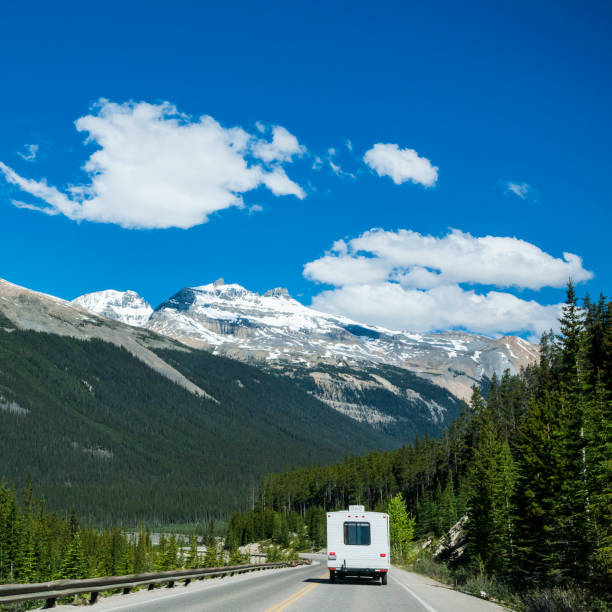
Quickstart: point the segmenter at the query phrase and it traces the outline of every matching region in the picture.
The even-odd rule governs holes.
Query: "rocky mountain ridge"
[[[316,373],[321,365],[352,368],[358,370],[390,366],[410,371],[446,389],[459,398],[468,399],[472,385],[495,374],[499,376],[507,369],[513,374],[538,358],[538,348],[520,337],[508,336],[496,339],[457,331],[423,334],[362,324],[344,317],[320,312],[305,306],[290,296],[285,288],[277,288],[260,295],[237,284],[226,284],[221,279],[211,284],[183,289],[157,307],[142,326],[188,345],[209,350],[214,353],[250,362],[258,362],[266,367],[280,371],[302,369]],[[106,291],[79,297],[76,302],[125,322],[135,317],[123,318],[120,311],[111,307]]]
[[[473,387],[508,369],[513,374],[538,358],[538,348],[519,337],[509,336],[496,339],[457,331],[424,334],[366,325],[347,318],[317,311],[292,298],[284,287],[273,289],[260,295],[237,284],[227,284],[221,279],[202,286],[184,288],[156,307],[142,327],[190,346],[256,365],[262,369],[289,377],[302,388],[338,412],[402,439],[410,439],[424,430],[434,435],[460,413],[460,399],[469,400]],[[133,292],[124,299],[107,292],[100,292],[77,298],[76,302],[126,322],[135,320],[134,312],[141,314],[144,300],[135,298]],[[118,302],[132,307],[130,313],[113,306]]]

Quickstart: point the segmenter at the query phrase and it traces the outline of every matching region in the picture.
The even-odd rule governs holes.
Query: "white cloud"
[[[340,285],[361,282],[358,273],[346,271],[355,268],[360,270],[365,260],[369,269],[375,269],[384,276],[405,286],[425,288],[453,283],[466,283],[537,289],[547,286],[562,287],[571,276],[576,282],[590,279],[594,275],[582,267],[582,258],[570,253],[563,253],[563,259],[555,258],[529,242],[512,237],[485,236],[479,237],[454,229],[441,238],[421,234],[410,230],[400,230],[396,232],[373,229],[346,243],[346,251],[332,250],[319,260],[306,264],[305,273],[308,278],[329,284]]]
[[[92,114],[80,118],[75,122],[77,130],[88,134],[87,141],[99,146],[82,167],[90,180],[85,184],[69,186],[63,193],[43,180],[26,180],[0,161],[0,170],[8,181],[44,203],[40,207],[30,204],[26,206],[65,215],[71,219],[115,223],[128,228],[187,228],[206,222],[211,213],[233,206],[244,207],[242,195],[261,186],[267,187],[274,195],[293,195],[301,199],[305,197],[305,191],[288,177],[281,165],[305,150],[286,129],[279,126],[272,127],[272,141],[263,140],[238,127],[226,128],[209,116],[193,119],[180,113],[169,103],[153,104],[138,102],[119,104],[101,100]]]
[[[438,167],[432,165],[428,158],[420,157],[414,149],[400,149],[397,144],[389,144],[377,143],[365,153],[363,160],[369,167],[376,171],[379,176],[389,176],[396,185],[409,181],[429,187],[435,185],[438,177]]]
[[[339,177],[343,177],[356,178],[354,174],[350,172],[345,171],[339,163],[334,162],[334,157],[336,156],[337,152],[335,148],[329,148],[328,151],[327,160],[332,171],[335,175]]]
[[[404,329],[412,331],[425,331],[461,329],[493,336],[502,334],[526,332],[537,336],[551,328],[556,328],[560,305],[542,305],[533,300],[523,300],[509,293],[493,291],[480,295],[473,290],[465,290],[457,285],[440,286],[429,290],[407,289],[398,284],[388,283],[352,285],[333,290],[324,291],[313,298],[312,304],[315,309],[347,316],[358,321],[379,325],[392,329]]]
[[[506,193],[512,193],[520,198],[520,199],[525,200],[533,194],[533,190],[531,186],[526,183],[517,183],[509,181],[505,183],[506,187]]]
[[[343,172],[341,166],[338,165],[333,162],[331,158],[329,160],[329,164],[332,171],[338,176],[342,175]]]
[[[294,156],[298,156],[306,153],[306,148],[298,143],[297,138],[282,126],[272,126],[272,132],[273,138],[271,142],[260,140],[253,145],[252,150],[254,156],[268,163],[277,161],[284,162],[290,162]],[[261,124],[256,126],[261,132]]]
[[[30,162],[35,160],[39,149],[39,144],[25,144],[24,147],[26,151],[25,153],[18,152],[17,154],[21,157],[26,161]]]
[[[304,265],[304,276],[311,280],[335,286],[313,297],[313,306],[318,309],[345,315],[363,322],[419,331],[459,328],[492,335],[526,331],[537,334],[556,325],[558,305],[542,305],[533,300],[524,300],[508,292],[496,291],[479,292],[474,288],[465,289],[461,285],[509,287],[539,289],[546,286],[562,287],[571,276],[575,281],[589,280],[594,274],[583,268],[581,257],[565,252],[562,259],[554,257],[530,243],[516,238],[491,236],[475,237],[459,230],[452,230],[443,237],[426,236],[409,230],[393,232],[373,229],[354,239],[336,241],[328,254]]]
[[[277,167],[271,171],[263,174],[261,181],[275,196],[286,195],[294,195],[300,199],[305,198],[305,193],[302,188],[290,179],[283,168]]]

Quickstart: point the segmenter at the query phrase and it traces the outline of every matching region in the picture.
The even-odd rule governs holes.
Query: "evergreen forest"
[[[172,534],[159,534],[155,544],[148,528],[141,526],[133,532],[125,532],[117,526],[102,528],[81,525],[75,509],[65,516],[47,510],[44,498],[37,496],[29,477],[21,497],[4,483],[0,487],[0,583],[31,583],[62,579],[79,579],[88,577],[126,575],[183,568],[216,567],[250,562],[236,549],[224,550],[215,534],[214,520],[210,520],[207,528],[199,537],[194,534],[188,539]],[[197,546],[201,542],[206,546]]]
[[[397,441],[331,409],[284,378],[269,374],[249,365],[195,350],[162,351],[165,358],[218,401],[196,396],[144,364],[125,349],[100,340],[78,340],[67,336],[15,329],[6,318],[0,322],[0,477],[17,490],[23,490],[28,473],[46,501],[47,509],[65,514],[74,505],[82,522],[103,525],[159,524],[206,521],[210,518],[226,518],[229,512],[241,507],[264,473],[296,466],[338,460],[346,453],[397,446]]]
[[[325,546],[325,511],[347,508],[349,504],[363,504],[370,510],[389,511],[390,500],[402,499],[414,521],[414,535],[422,541],[439,541],[441,555],[455,580],[477,575],[498,581],[515,592],[529,593],[535,589],[566,589],[565,593],[579,592],[596,599],[603,608],[610,604],[612,557],[612,303],[602,296],[595,302],[586,297],[580,305],[571,281],[560,319],[560,333],[542,335],[540,361],[513,377],[507,370],[501,378],[494,377],[486,392],[474,387],[470,405],[465,405],[461,416],[437,440],[425,437],[389,453],[375,451],[326,466],[312,466],[269,475],[261,479],[256,507],[230,516],[228,539],[239,544],[265,539],[284,544],[295,525],[302,525],[302,538],[316,548]],[[459,551],[452,551],[446,532],[462,518],[466,546]],[[555,604],[551,609],[582,609],[574,602],[565,607]]]

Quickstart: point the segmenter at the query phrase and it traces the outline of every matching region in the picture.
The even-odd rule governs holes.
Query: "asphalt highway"
[[[490,612],[504,610],[500,606],[455,591],[430,579],[392,567],[387,586],[382,586],[379,582],[350,580],[329,584],[325,557],[313,556],[313,565],[256,572],[231,577],[192,582],[187,588],[179,584],[173,588],[165,588],[103,598],[92,607],[92,612],[200,612],[212,610],[220,612],[277,612],[366,611],[370,612],[400,610],[415,612]],[[61,605],[56,610],[76,610],[73,606]]]

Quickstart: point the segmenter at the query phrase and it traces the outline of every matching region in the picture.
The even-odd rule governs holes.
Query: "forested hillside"
[[[218,401],[195,395],[144,364],[126,350],[99,340],[77,340],[66,336],[19,330],[5,317],[0,323],[0,478],[21,490],[29,473],[51,509],[66,512],[74,505],[83,521],[111,524],[200,520],[209,516],[221,516],[240,506],[264,472],[317,462],[325,462],[367,449],[392,447],[393,440],[330,409],[288,381],[244,364],[198,351],[166,351],[164,356]]]
[[[571,283],[561,319],[561,335],[545,334],[541,341],[541,362],[512,377],[507,372],[500,381],[494,377],[485,399],[476,387],[470,404],[439,440],[426,438],[391,452],[374,452],[329,466],[314,466],[266,476],[260,484],[257,510],[232,515],[227,537],[241,543],[268,537],[281,542],[289,524],[302,523],[308,537],[317,547],[324,542],[324,510],[346,508],[349,503],[361,503],[372,509],[386,509],[390,498],[402,492],[408,509],[416,518],[417,535],[442,536],[462,515],[467,514],[467,544],[463,555],[449,559],[450,565],[463,570],[456,577],[477,573],[495,578],[519,591],[548,587],[565,587],[609,599],[612,560],[612,303],[602,297],[595,303],[586,298],[580,309]]]

